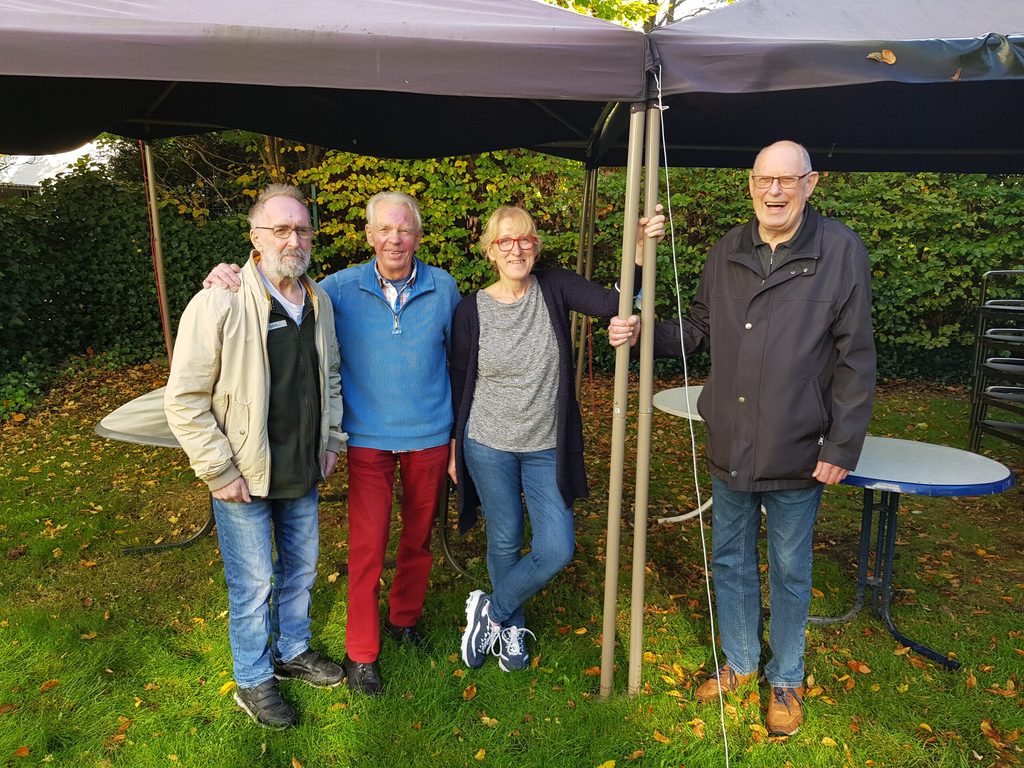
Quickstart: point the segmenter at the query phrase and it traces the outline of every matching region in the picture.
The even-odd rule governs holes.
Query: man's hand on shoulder
[[[203,280],[203,288],[217,287],[230,290],[235,293],[240,287],[241,283],[239,275],[241,269],[238,265],[232,264],[220,263],[213,268],[207,277]]]
[[[251,502],[251,498],[247,484],[243,477],[238,477],[231,483],[215,491],[212,491],[212,496],[218,500],[228,502]]]

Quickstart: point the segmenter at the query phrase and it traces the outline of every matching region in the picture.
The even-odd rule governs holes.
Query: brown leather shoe
[[[757,671],[744,675],[740,675],[734,672],[728,664],[724,664],[711,677],[698,687],[695,693],[695,697],[699,703],[706,703],[717,700],[719,686],[724,694],[732,692],[751,681],[756,680]]]
[[[804,686],[794,688],[772,687],[766,719],[766,727],[771,736],[790,736],[797,732],[804,719],[803,710],[803,698],[805,691]]]

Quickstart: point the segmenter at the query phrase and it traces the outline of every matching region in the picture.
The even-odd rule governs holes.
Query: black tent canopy
[[[187,0],[94,0],[87,4],[64,0],[0,0],[0,83],[7,107],[0,116],[0,152],[44,154],[76,146],[104,131],[145,139],[228,128],[239,128],[377,156],[432,157],[558,141],[583,154],[607,102],[643,100],[647,45],[642,33],[530,0],[308,0],[291,7],[269,0],[220,0],[210,4]]]
[[[667,106],[664,129],[670,165],[747,167],[757,149],[778,139],[792,138],[808,146],[816,167],[838,170],[1024,171],[1024,4],[1016,0],[980,0],[968,5],[948,0],[746,0],[655,30],[651,35],[660,59],[660,78],[652,83],[652,98],[660,94]]]

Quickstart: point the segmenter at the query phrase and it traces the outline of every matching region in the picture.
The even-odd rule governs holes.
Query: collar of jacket
[[[248,282],[251,289],[258,292],[269,302],[271,298],[270,292],[265,285],[258,269],[257,265],[261,258],[260,254],[256,249],[252,249],[248,260],[241,270],[243,282]],[[316,297],[311,287],[310,280],[307,275],[303,275],[300,279],[306,293],[316,309],[317,303]]]
[[[415,296],[435,289],[433,272],[421,261],[414,256],[414,269],[416,273],[416,279],[410,288],[406,303]],[[378,280],[376,266],[376,258],[368,262],[359,279],[359,289],[383,297],[383,293]]]
[[[797,240],[786,248],[785,257],[775,265],[775,270],[793,260],[804,259],[817,260],[821,254],[821,240],[820,236],[822,217],[814,208],[808,205],[806,209],[806,220]],[[756,271],[760,270],[754,251],[753,228],[757,226],[757,218],[752,218],[745,226],[737,242],[735,251],[731,254],[732,260],[745,264]]]

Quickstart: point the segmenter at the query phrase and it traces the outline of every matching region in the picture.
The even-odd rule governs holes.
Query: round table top
[[[697,410],[697,401],[704,387],[700,385],[688,385],[690,386],[678,387],[659,391],[653,397],[652,402],[655,407],[667,413],[696,421],[703,421]]]
[[[158,389],[138,397],[119,407],[102,419],[95,427],[96,433],[103,437],[131,443],[175,448],[179,447],[179,443],[168,427],[164,411],[164,386]]]
[[[842,481],[846,484],[875,490],[935,496],[961,496],[984,495],[1003,492],[1013,485],[1013,475],[1007,467],[989,458],[957,448],[895,438],[880,437],[867,435],[858,466]]]
[[[882,491],[938,496],[964,496],[993,494],[1005,491],[1013,485],[1013,476],[1008,468],[996,461],[961,449],[921,442],[868,435],[857,467],[842,483]],[[696,404],[703,387],[691,385],[663,390],[653,396],[653,405],[660,410],[690,420],[701,421]]]

